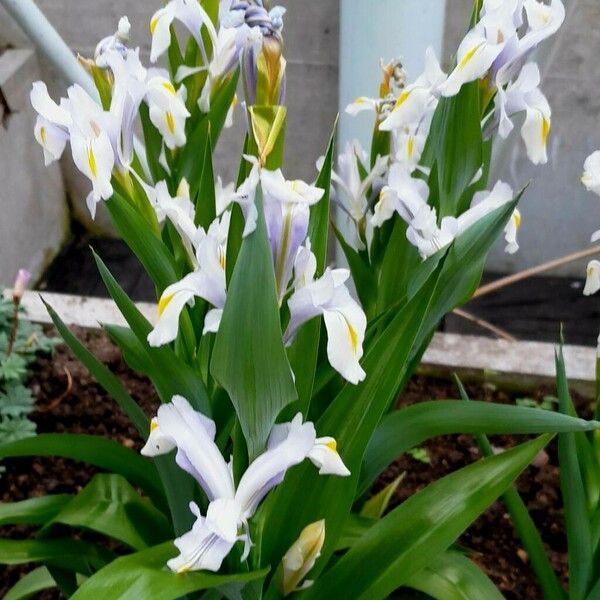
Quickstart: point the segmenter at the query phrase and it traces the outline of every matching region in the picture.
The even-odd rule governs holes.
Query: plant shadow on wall
[[[600,426],[569,413],[560,354],[561,412],[461,400],[433,401],[396,411],[395,400],[414,371],[441,317],[474,294],[493,241],[503,234],[508,252],[516,252],[520,194],[501,181],[488,186],[492,144],[497,135],[509,136],[514,113],[526,112],[521,134],[532,162],[545,163],[551,111],[539,87],[539,70],[528,53],[558,30],[565,16],[561,1],[485,2],[475,7],[470,30],[459,47],[455,67],[448,76],[428,49],[425,72],[410,84],[397,61],[384,67],[379,98],[359,98],[348,110],[373,109],[376,118],[370,155],[349,145],[334,170],[334,134],[319,164],[315,183],[286,179],[281,171],[286,118],[282,7],[268,11],[258,2],[172,0],[151,18],[152,63],[164,56],[168,69],[145,68],[127,42],[129,22],[123,17],[115,34],[100,41],[94,58],[84,62],[97,87],[97,99],[75,84],[57,104],[40,81],[35,83],[30,98],[39,115],[34,132],[49,164],[69,147],[75,164],[90,179],[89,212],[103,201],[119,234],[140,260],[157,289],[158,320],[150,325],[97,255],[97,269],[128,326],[104,326],[131,367],[151,379],[162,402],[155,416],[146,415],[116,377],[83,346],[49,306],[50,315],[67,344],[106,389],[146,441],[141,454],[96,435],[46,434],[0,446],[0,457],[55,455],[91,463],[110,473],[96,476],[79,494],[60,503],[50,495],[3,507],[24,522],[41,526],[34,540],[0,540],[1,562],[43,562],[9,592],[15,599],[41,579],[74,598],[178,598],[192,593],[212,597],[278,597],[301,593],[307,598],[383,598],[405,585],[435,597],[500,598],[492,582],[452,543],[501,494],[510,494],[511,484],[557,432],[573,441]],[[367,500],[372,483],[391,462],[433,436],[460,432],[543,435],[447,475],[387,513],[387,493]],[[215,173],[212,152],[222,130],[232,120],[239,86],[248,127],[237,183],[225,185]],[[329,268],[326,259],[332,200],[342,208],[350,223],[335,233],[351,268]],[[77,530],[89,530],[125,545],[127,551],[78,537]],[[576,595],[591,590],[588,566],[577,580]],[[560,586],[546,574],[539,580],[562,596]],[[133,131],[139,120],[144,143],[136,143]],[[190,36],[175,35],[176,21]],[[358,302],[349,292],[350,279],[358,292]]]

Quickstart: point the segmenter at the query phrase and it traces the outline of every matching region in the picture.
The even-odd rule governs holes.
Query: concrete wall
[[[286,173],[289,177],[311,179],[316,176],[315,161],[324,152],[337,112],[338,44],[338,0],[325,0],[302,2],[282,1],[288,10],[285,27],[286,54],[288,62],[288,119],[286,155]],[[132,23],[131,46],[140,46],[143,61],[149,65],[150,37],[148,26],[151,16],[162,2],[135,0],[61,0],[39,0],[38,5],[70,46],[84,56],[91,56],[98,40],[113,32],[120,17],[126,14]],[[238,110],[234,127],[224,133],[215,153],[215,170],[227,181],[236,179],[243,139],[244,125],[242,110]],[[68,157],[63,162],[63,173],[77,217],[90,227],[106,231],[108,220],[101,210],[96,223],[90,223],[84,201],[89,185],[77,172]],[[41,57],[44,75],[56,95],[64,93],[65,87]],[[0,8],[0,23],[5,23],[7,18]],[[0,27],[0,36],[7,33]],[[11,30],[10,35],[19,35]]]
[[[59,250],[68,232],[68,218],[64,187],[59,167],[55,165],[48,169],[44,167],[41,150],[33,138],[34,113],[29,104],[28,98],[31,80],[39,78],[39,66],[32,50],[24,49],[0,52],[0,90],[2,97],[0,110],[0,288],[11,285],[19,267],[28,268],[37,278]]]

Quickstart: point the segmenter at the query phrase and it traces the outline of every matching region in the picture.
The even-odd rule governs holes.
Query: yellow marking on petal
[[[169,294],[169,295],[161,297],[158,304],[158,312],[159,318],[163,314],[169,304],[172,300],[174,296],[174,294]]]
[[[475,55],[478,51],[486,42],[482,42],[472,48],[466,53],[456,67],[461,70],[465,68],[469,62],[473,59]]]
[[[172,83],[170,82],[164,82],[163,84],[162,82],[163,89],[164,88],[169,92],[174,95],[176,95],[176,90]]]
[[[175,125],[173,116],[171,112],[167,111],[165,115],[167,126],[171,134],[174,134],[175,130]]]
[[[325,444],[325,446],[334,452],[337,453],[337,443],[335,439],[333,439]]]
[[[153,35],[155,31],[158,24],[159,19],[160,21],[160,16],[155,16],[151,19],[150,24],[150,33]]]
[[[409,136],[407,143],[407,147],[408,159],[412,159],[414,151],[414,141],[415,141],[413,136]]]
[[[550,120],[544,116],[542,118],[542,144],[545,146],[550,132],[551,126]]]
[[[592,183],[592,179],[590,175],[584,174],[581,178],[581,182],[586,186]]]
[[[519,209],[515,209],[513,213],[513,220],[515,224],[515,227],[518,228],[521,226],[522,221],[522,217],[520,211],[517,210]]]
[[[225,252],[221,249],[223,248],[219,248],[219,264],[223,271],[224,269],[225,271],[226,263],[226,257]]]
[[[87,152],[87,157],[88,163],[90,170],[91,173],[94,178],[97,176],[97,165],[95,156],[93,150],[90,145],[89,147],[88,145]]]
[[[150,425],[150,432],[151,432],[155,431],[158,427],[158,423],[156,419],[152,419]]]
[[[353,103],[353,104],[360,105],[366,104],[366,97],[357,97]]]
[[[411,94],[411,90],[404,90],[400,95],[396,101],[394,108],[394,109],[398,108],[409,98]]]
[[[346,319],[346,323],[351,344],[353,353],[356,354],[358,347],[358,335],[356,331],[348,321]]]
[[[43,144],[45,145],[47,141],[47,134],[46,129],[43,125],[40,129],[40,136]]]

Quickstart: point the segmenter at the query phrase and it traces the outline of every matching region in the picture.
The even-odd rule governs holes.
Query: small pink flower
[[[31,278],[31,273],[24,269],[20,269],[15,280],[13,291],[13,299],[17,300],[21,299],[28,285]]]

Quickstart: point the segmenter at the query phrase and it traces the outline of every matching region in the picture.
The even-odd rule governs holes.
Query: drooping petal
[[[433,98],[429,89],[415,85],[411,85],[401,92],[396,102],[392,111],[389,115],[380,125],[380,130],[385,131],[391,131],[418,122],[429,107],[429,103]]]
[[[164,434],[159,425],[158,420],[155,416],[151,421],[149,436],[144,446],[140,451],[143,456],[152,457],[165,454],[175,449],[176,443],[172,437]]]
[[[600,196],[600,150],[594,152],[585,160],[584,167],[584,172],[581,179],[582,182],[588,190]]]
[[[351,116],[355,116],[361,112],[368,111],[377,112],[380,101],[377,99],[362,96],[357,98],[351,103],[346,107],[345,112]]]
[[[273,445],[269,444],[268,449],[254,460],[241,478],[235,497],[242,510],[242,517],[248,519],[253,515],[261,501],[272,488],[282,482],[287,470],[303,461],[313,447],[316,437],[314,426],[311,422],[302,423],[302,416],[299,412],[289,425],[286,437]]]
[[[111,179],[115,161],[113,147],[106,131],[100,131],[97,137],[87,138],[75,130],[71,134],[71,145],[73,160],[78,169],[92,182],[93,190],[93,196],[96,201],[109,199],[113,193]]]
[[[62,128],[57,126],[42,116],[38,114],[34,130],[34,135],[36,140],[43,149],[45,166],[47,166],[61,157],[63,153],[69,138],[68,133]]]
[[[210,500],[221,498],[234,499],[234,485],[230,470],[214,440],[214,423],[199,412],[194,411],[187,400],[180,396],[175,396],[171,402],[160,406],[158,410],[157,419],[160,430],[164,435],[169,436],[174,440],[178,450],[176,458],[178,464],[196,478]]]
[[[205,317],[203,331],[203,335],[210,333],[217,333],[219,328],[223,313],[223,309],[212,309],[207,312]]]
[[[187,303],[204,291],[205,285],[205,278],[199,274],[194,272],[186,276],[180,281],[167,287],[162,294],[158,304],[158,319],[153,329],[148,336],[148,343],[153,347],[158,347],[171,342],[177,337],[179,326],[179,319],[180,315]]]
[[[191,530],[173,542],[180,552],[178,556],[168,561],[166,566],[176,573],[184,573],[189,571],[204,570],[218,572],[224,559],[230,552],[235,542],[225,539],[213,531],[212,522],[207,518],[202,517],[198,506],[192,502],[190,508],[197,518]]]
[[[324,190],[308,184],[301,180],[285,180],[285,179],[280,169],[273,171],[262,169],[260,177],[262,187],[265,197],[265,203],[270,201],[282,203],[294,203],[312,205],[319,201],[324,196]]]
[[[335,439],[331,437],[323,437],[315,439],[315,444],[308,457],[315,466],[319,468],[319,475],[328,475],[349,476],[350,472],[343,462],[337,451],[337,444]]]
[[[547,149],[547,142],[550,131],[551,124],[550,117],[550,108],[543,94],[539,93],[540,96],[538,104],[528,107],[526,114],[526,118],[521,130],[521,134],[526,146],[528,157],[533,164],[544,164],[548,162]]]
[[[591,260],[588,264],[586,270],[586,280],[583,292],[584,295],[589,296],[594,294],[600,290],[600,261],[596,260]]]
[[[519,210],[515,209],[504,230],[505,236],[505,240],[507,244],[504,251],[512,255],[518,251],[519,247],[517,239],[517,232],[521,225],[521,214]]]
[[[152,37],[152,41],[150,59],[153,64],[168,49],[171,41],[170,27],[175,16],[172,3],[170,3],[166,6],[156,11],[152,17],[150,23],[150,30]]]
[[[477,26],[466,34],[457,51],[457,65],[448,77],[445,83],[440,86],[441,94],[446,97],[457,95],[463,84],[470,82],[483,77],[491,67],[495,60],[503,50],[506,41],[503,34],[501,39],[489,40],[485,25],[480,22]]]
[[[32,106],[37,113],[49,122],[61,127],[68,128],[72,122],[71,114],[66,108],[55,103],[49,96],[46,84],[40,80],[33,83],[30,98]]]
[[[359,363],[363,353],[363,344],[366,327],[366,317],[359,305],[351,297],[345,286],[336,287],[336,292],[328,307],[323,310],[323,315],[328,337],[327,346],[327,354],[330,364],[350,383],[356,384],[364,379],[366,375]]]

